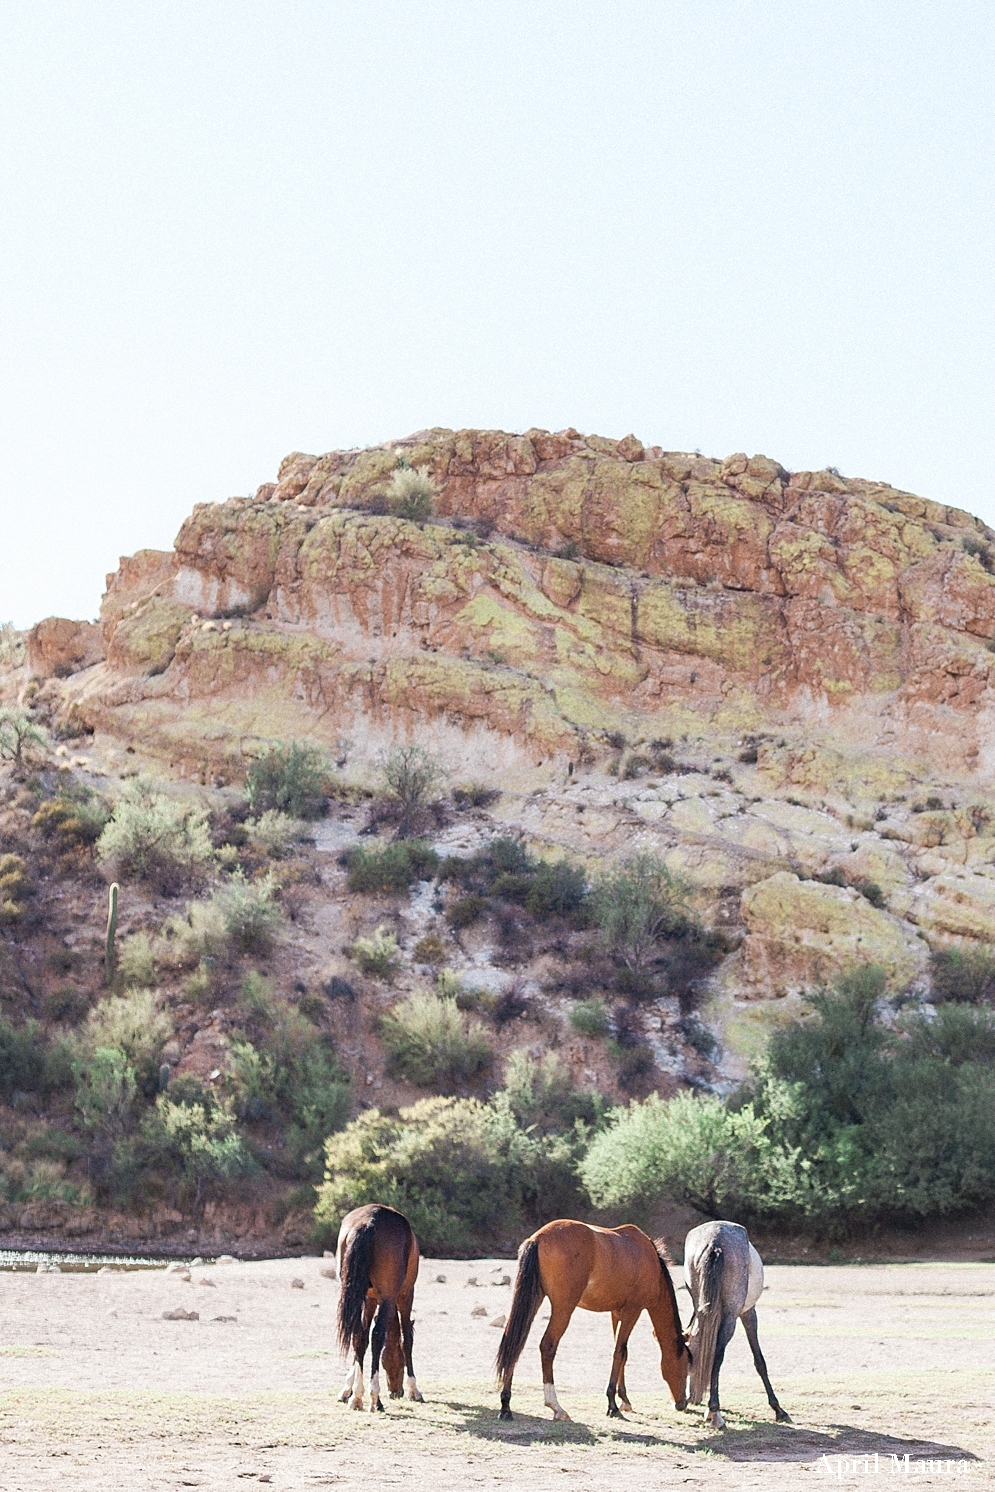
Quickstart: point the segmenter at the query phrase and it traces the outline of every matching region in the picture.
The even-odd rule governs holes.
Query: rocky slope
[[[971,515],[877,483],[821,472],[790,473],[764,456],[715,460],[568,432],[431,431],[370,450],[289,456],[253,497],[197,506],[170,552],[140,551],[109,577],[99,631],[48,620],[31,633],[28,666],[36,678],[56,675],[61,728],[143,745],[171,775],[204,783],[236,782],[262,741],[300,736],[329,747],[355,776],[387,740],[416,739],[442,753],[463,776],[486,774],[506,791],[496,813],[535,839],[593,859],[642,845],[659,848],[696,883],[704,915],[741,942],[717,979],[733,1000],[779,995],[862,957],[886,961],[897,983],[925,977],[928,939],[988,937],[995,903],[993,670],[995,535]],[[400,461],[429,468],[439,491],[434,519],[410,524],[383,512],[383,486]],[[870,882],[881,889],[878,906],[855,889]]]

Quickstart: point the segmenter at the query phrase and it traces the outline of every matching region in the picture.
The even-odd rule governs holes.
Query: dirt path
[[[831,1480],[900,1487],[896,1474],[923,1486],[990,1482],[995,1433],[995,1266],[981,1264],[771,1268],[760,1310],[761,1337],[775,1387],[795,1425],[774,1427],[741,1330],[730,1345],[722,1380],[727,1432],[706,1430],[698,1412],[677,1415],[663,1389],[646,1318],[634,1332],[627,1375],[636,1412],[623,1425],[605,1420],[602,1388],[611,1352],[608,1320],[579,1311],[557,1357],[557,1391],[574,1422],[554,1427],[542,1405],[537,1348],[544,1308],[516,1376],[513,1423],[499,1423],[490,1372],[500,1332],[489,1322],[508,1309],[510,1289],[486,1282],[508,1271],[507,1263],[424,1261],[416,1303],[415,1363],[426,1404],[390,1403],[387,1415],[353,1414],[335,1401],[343,1370],[331,1338],[337,1285],[319,1274],[329,1261],[307,1259],[196,1268],[190,1284],[160,1271],[96,1275],[4,1273],[0,1278],[0,1488],[7,1492],[69,1487],[85,1492],[137,1492],[189,1486],[224,1490],[268,1481],[275,1487],[405,1488],[425,1492],[476,1487],[647,1492],[664,1484],[757,1489]],[[199,1312],[199,1321],[165,1321],[161,1313],[178,1307]]]

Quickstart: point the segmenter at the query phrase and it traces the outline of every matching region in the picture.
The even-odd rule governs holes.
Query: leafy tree
[[[690,921],[685,883],[656,856],[644,852],[624,861],[620,867],[597,878],[591,896],[592,912],[605,944],[622,963],[635,974],[641,974],[657,959],[664,941],[687,931]]]
[[[289,744],[274,745],[253,763],[247,774],[246,789],[252,814],[258,817],[269,811],[278,811],[295,819],[316,819],[326,811],[329,782],[328,766],[318,749],[309,744],[293,741]]]
[[[18,771],[23,767],[25,755],[32,747],[45,748],[47,740],[44,730],[25,713],[11,707],[0,708],[0,759],[11,760]]]

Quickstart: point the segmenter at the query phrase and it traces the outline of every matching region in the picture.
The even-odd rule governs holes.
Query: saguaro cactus
[[[105,954],[105,983],[109,988],[114,977],[115,959],[115,940],[117,921],[119,886],[116,882],[111,884],[109,889],[108,912],[106,931]]]

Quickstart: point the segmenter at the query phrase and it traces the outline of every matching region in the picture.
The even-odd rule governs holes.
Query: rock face
[[[780,716],[825,724],[855,714],[867,742],[942,753],[947,764],[994,770],[990,639],[995,635],[995,537],[969,514],[875,483],[820,472],[791,474],[766,457],[713,460],[566,432],[434,431],[367,451],[289,456],[254,498],[199,505],[180,531],[173,555],[142,551],[110,577],[102,617],[109,666],[78,694],[79,717],[127,732],[145,718],[169,751],[217,762],[293,723],[298,732],[408,732],[459,718],[457,729],[488,737],[496,760],[580,753],[589,734],[603,725],[636,735],[692,726],[743,731]],[[429,469],[438,487],[437,521],[417,526],[370,510],[400,458]]]
[[[995,809],[986,796],[995,770],[995,534],[965,511],[831,471],[791,473],[764,456],[711,459],[566,432],[434,431],[368,450],[289,456],[253,497],[196,506],[169,553],[142,550],[108,578],[100,635],[107,658],[73,674],[61,688],[67,723],[142,743],[176,773],[201,781],[238,781],[262,742],[299,737],[330,747],[347,736],[357,758],[400,736],[442,751],[463,774],[555,771],[559,785],[515,803],[515,823],[543,841],[592,857],[644,844],[659,847],[701,890],[713,920],[724,915],[743,932],[738,976],[747,992],[780,994],[855,959],[885,960],[897,981],[921,970],[927,951],[917,927],[941,937],[976,936],[989,925]],[[387,514],[383,492],[399,463],[428,468],[438,492],[433,519],[419,525]],[[625,779],[645,771],[671,749],[684,755],[681,772],[649,788]],[[568,774],[610,761],[621,779],[606,793]],[[941,785],[941,807],[927,800],[926,783]],[[877,905],[852,888],[873,883]],[[843,886],[814,881],[829,869]]]
[[[103,660],[107,656],[100,625],[51,616],[36,624],[28,634],[26,645],[26,662],[29,677],[43,679],[68,676]]]

